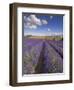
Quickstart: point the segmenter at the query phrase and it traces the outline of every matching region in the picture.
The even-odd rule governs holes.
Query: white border
[[[17,10],[17,22],[18,20],[17,25],[17,29],[18,33],[17,38],[18,42],[17,46],[18,44],[17,51],[18,49],[17,54],[17,82],[27,82],[42,81],[48,81],[63,80],[69,80],[69,36],[70,38],[69,33],[69,10],[61,10],[49,9],[45,9],[39,8],[41,9],[37,8],[39,9],[35,8],[23,8],[19,7]],[[64,24],[63,30],[64,42],[64,46],[63,50],[64,50],[63,54],[64,56],[63,55],[64,59],[63,57],[64,64],[63,62],[64,66],[64,73],[60,74],[61,73],[53,74],[48,74],[44,75],[46,74],[40,75],[41,74],[33,75],[35,74],[30,75],[26,75],[22,76],[22,42],[21,44],[22,40],[22,12],[28,12],[33,13],[31,12],[38,13],[45,13],[60,14],[65,14],[64,18],[64,22],[63,26]]]

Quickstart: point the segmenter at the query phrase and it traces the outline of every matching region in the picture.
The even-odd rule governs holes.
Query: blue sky
[[[53,15],[49,14],[48,15],[44,14],[33,14],[27,13],[29,14],[24,14],[24,18],[23,16],[24,20],[24,35],[29,35],[44,36],[49,36],[62,35],[63,33],[63,15],[55,15],[51,14]]]

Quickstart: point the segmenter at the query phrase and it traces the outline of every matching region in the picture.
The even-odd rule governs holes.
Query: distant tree
[[[25,37],[31,37],[33,35],[28,35]]]
[[[54,37],[52,37],[52,40],[56,40],[56,38]]]
[[[61,40],[63,40],[63,37],[61,37]]]

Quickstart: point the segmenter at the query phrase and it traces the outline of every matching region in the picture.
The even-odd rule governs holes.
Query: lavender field
[[[23,76],[25,74],[37,74],[41,73],[39,74],[43,73],[41,74],[46,73],[62,73],[63,71],[63,40],[56,40],[50,39],[52,40],[47,39],[31,38],[25,38],[24,40],[23,53],[22,68],[22,72]]]

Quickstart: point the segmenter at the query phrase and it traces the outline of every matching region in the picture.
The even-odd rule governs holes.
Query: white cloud
[[[32,25],[28,27],[31,29],[36,29],[38,27],[36,25]]]
[[[27,21],[27,22],[31,22],[31,20],[28,16]]]
[[[35,16],[37,15],[30,15],[29,17],[31,21],[29,21],[33,24],[37,25],[41,25],[41,20],[40,19]]]
[[[36,17],[37,16],[32,14],[28,16],[29,17],[24,16],[24,28],[35,29],[38,27],[36,26],[40,26],[44,24],[47,24],[47,21],[45,20],[41,20],[40,18]]]
[[[42,24],[47,24],[48,23],[47,20],[42,20]]]
[[[23,25],[25,26],[23,27],[31,29],[36,29],[38,27],[35,25],[30,25],[32,24],[28,22],[29,23]]]
[[[50,16],[50,19],[54,18],[52,17],[54,16]]]
[[[48,31],[51,31],[50,27],[49,29],[48,27]]]
[[[49,34],[47,35],[52,36],[62,36],[64,34],[61,32],[49,32]]]

